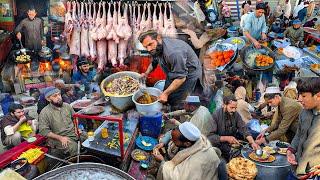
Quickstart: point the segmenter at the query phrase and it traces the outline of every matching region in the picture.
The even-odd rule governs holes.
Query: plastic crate
[[[141,115],[139,120],[140,126],[140,130],[142,135],[145,136],[149,136],[154,138],[158,138],[159,135],[161,131],[162,119],[162,114],[163,113],[159,112],[156,114],[151,116],[147,115]]]
[[[18,159],[20,155],[24,152],[25,152],[30,149],[36,148],[40,148],[43,153],[38,158],[29,164],[35,165],[39,163],[43,158],[44,160],[45,154],[46,153],[48,152],[48,149],[44,147],[37,146],[30,144],[23,152],[19,153],[11,158],[13,159],[11,160],[15,160]]]

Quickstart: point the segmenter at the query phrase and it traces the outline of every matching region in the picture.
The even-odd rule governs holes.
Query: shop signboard
[[[13,14],[12,7],[9,0],[0,0],[0,22],[12,22],[13,20]]]

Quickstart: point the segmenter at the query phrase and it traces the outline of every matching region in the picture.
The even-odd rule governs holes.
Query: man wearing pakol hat
[[[157,179],[164,180],[174,179],[185,180],[193,179],[210,180],[214,180],[218,179],[218,166],[220,162],[220,153],[219,149],[215,148],[211,144],[205,136],[201,134],[200,130],[190,122],[184,122],[176,128],[165,135],[170,137],[168,138],[162,138],[161,142],[168,145],[168,153],[174,153],[170,151],[176,150],[176,153],[170,161],[165,161],[163,155],[161,155],[159,150],[156,146],[153,151],[153,155],[157,161],[161,161],[161,165],[158,172]]]
[[[278,117],[267,129],[261,132],[257,138],[256,143],[258,144],[267,143],[270,141],[279,140],[289,142],[292,140],[296,132],[298,125],[298,118],[302,108],[301,104],[294,100],[290,98],[284,97],[281,96],[280,89],[277,87],[267,87],[264,97],[269,105],[269,106],[274,107],[278,107],[278,111],[274,114]],[[267,131],[270,135],[264,135]]]
[[[293,25],[287,29],[286,29],[284,33],[284,37],[290,39],[291,45],[294,46],[301,48],[303,48],[304,44],[303,37],[304,39],[304,31],[301,27],[301,21],[297,19],[293,21]]]
[[[75,127],[73,121],[72,116],[74,112],[73,108],[67,103],[63,103],[61,95],[60,90],[54,87],[51,87],[46,89],[45,93],[45,97],[49,103],[41,112],[39,116],[39,131],[42,135],[47,137],[48,139],[47,143],[50,148],[49,153],[62,158],[71,155],[71,156],[76,155],[77,151],[77,145],[78,137],[75,131]]]
[[[206,135],[210,132],[211,128],[210,127],[212,119],[211,113],[209,111],[206,107],[202,106],[200,100],[199,96],[188,96],[185,101],[184,108],[183,110],[179,110],[167,113],[164,114],[164,118],[168,119],[169,121],[170,122],[178,126],[178,125],[182,124],[179,122],[188,121],[192,123],[200,130],[202,134]],[[177,120],[177,118],[180,118],[180,121]]]

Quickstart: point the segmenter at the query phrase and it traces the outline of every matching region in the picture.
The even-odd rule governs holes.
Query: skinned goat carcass
[[[67,11],[65,15],[65,19],[64,30],[63,35],[66,37],[68,46],[70,47],[71,39],[73,28],[73,19],[71,13],[71,2],[69,1],[67,1]]]
[[[106,24],[107,24],[106,15],[106,9],[105,7],[106,3],[104,0],[103,2],[99,2],[99,6],[98,13],[96,20],[97,28],[97,34],[98,40],[99,40],[103,39],[107,37]],[[103,11],[102,18],[100,15],[101,7],[102,6]]]
[[[76,12],[77,6],[78,8],[78,14],[80,14],[80,4],[75,2],[72,2],[72,11],[73,27],[71,39],[70,46],[69,45],[70,50],[69,54],[80,56],[80,39],[81,27],[80,22],[77,16]]]
[[[125,4],[124,13],[123,17],[122,15],[121,17],[121,12],[120,7],[121,5],[119,1],[118,12],[118,24],[117,33],[120,38],[120,41],[118,47],[118,59],[120,66],[124,66],[124,60],[127,56],[127,52],[128,40],[131,38],[132,34],[132,30],[129,24],[128,19],[128,4]],[[119,31],[119,35],[118,33]],[[120,36],[121,35],[123,36]]]
[[[145,2],[143,6],[143,11],[140,23],[140,27],[139,31],[138,36],[143,32],[147,31],[148,30],[147,27],[148,26],[147,22],[146,15],[145,16],[146,12],[147,5]]]
[[[164,16],[164,29],[162,34],[165,36],[175,38],[177,38],[177,31],[175,27],[173,14],[172,12],[172,8],[170,3],[166,3],[165,5]],[[167,5],[169,9],[169,19],[167,16]]]
[[[117,13],[116,4],[114,1],[113,6],[113,15],[111,18],[111,11],[110,13],[110,17],[112,20],[112,26],[110,31],[107,37],[108,43],[108,58],[109,62],[111,62],[113,67],[116,67],[117,65],[117,45],[119,42],[119,38],[116,33],[115,29],[117,26]],[[111,24],[111,19],[108,23],[110,22]],[[109,16],[109,13],[108,11],[108,15]],[[108,17],[108,19],[110,18]]]
[[[80,44],[81,52],[81,56],[88,58],[90,57],[89,45],[88,30],[89,32],[88,15],[88,7],[87,3],[85,4],[82,1],[81,3],[81,12],[80,16],[81,32],[81,42],[80,40],[81,46]],[[86,10],[86,15],[83,11]],[[85,7],[85,9],[84,10],[84,5]]]
[[[152,20],[153,26],[153,30],[157,31],[160,35],[163,31],[163,20],[162,7],[161,9],[162,4],[160,3],[158,4],[153,4],[154,6],[153,16]],[[157,16],[157,7],[159,7],[159,19]]]
[[[152,29],[152,18],[151,7],[151,3],[149,3],[147,4],[148,10],[148,15],[146,21],[146,25],[147,31]]]
[[[89,15],[88,19],[89,23],[89,38],[88,36],[89,46],[90,59],[93,63],[97,58],[97,51],[96,42],[93,38],[94,34],[96,34],[96,31],[97,29],[95,25],[96,16],[95,5],[97,4],[89,2]],[[92,14],[92,6],[94,6],[94,11],[92,16],[91,12]]]
[[[98,35],[97,46],[97,59],[98,65],[97,69],[98,73],[101,73],[104,69],[104,68],[107,63],[107,53],[106,55],[107,49],[107,42],[105,38],[106,36],[106,28],[105,30],[106,22],[106,8],[105,10],[106,1],[105,3],[104,1],[99,3],[99,7],[97,15],[96,22],[98,25],[97,31]],[[101,8],[102,5],[103,7],[103,13],[102,18],[100,12]]]

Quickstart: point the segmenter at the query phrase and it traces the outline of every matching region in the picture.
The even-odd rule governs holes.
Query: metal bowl
[[[236,60],[238,55],[238,52],[237,45],[235,45],[227,43],[221,43],[217,42],[219,43],[215,43],[209,46],[207,52],[206,50],[206,54],[210,53],[214,51],[223,51],[232,50],[234,51],[234,55],[231,57],[230,62],[222,66],[217,67],[218,70],[222,71],[226,69],[228,70],[233,64]]]
[[[143,114],[146,113],[153,113],[160,112],[162,107],[162,105],[159,101],[158,98],[155,102],[148,104],[141,104],[137,102],[138,98],[143,95],[143,91],[140,89],[139,91],[135,92],[133,96],[132,95],[132,99],[136,106],[136,108],[138,112]],[[144,89],[144,91],[151,95],[158,97],[159,97],[162,92],[158,89],[153,87],[148,87]]]
[[[112,105],[122,112],[133,106],[134,104],[132,100],[132,97],[134,93],[126,95],[111,95],[105,91],[105,88],[107,84],[117,78],[124,76],[130,76],[138,81],[141,76],[140,74],[135,72],[129,71],[123,71],[111,75],[106,78],[101,82],[100,86],[102,93],[106,96],[110,97],[110,101]]]
[[[35,178],[34,180],[46,180],[67,179],[71,180],[82,179],[104,179],[125,180],[133,180],[135,179],[125,172],[111,166],[106,165],[98,163],[80,163],[76,164],[73,164],[61,167],[45,173]]]

